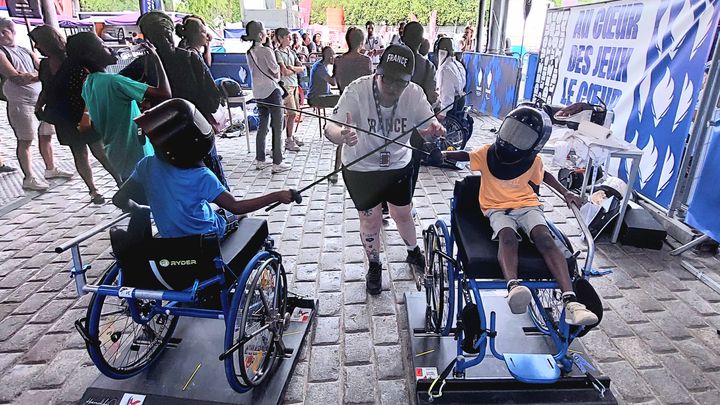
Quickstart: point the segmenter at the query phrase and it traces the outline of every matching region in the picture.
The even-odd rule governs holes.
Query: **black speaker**
[[[622,244],[642,248],[646,248],[660,250],[667,235],[666,231],[660,223],[648,212],[641,208],[632,208],[628,206],[621,228],[619,239]]]

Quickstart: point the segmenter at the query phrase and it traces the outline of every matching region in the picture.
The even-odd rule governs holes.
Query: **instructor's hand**
[[[343,126],[341,133],[342,139],[342,143],[346,144],[349,146],[353,146],[357,144],[358,140],[357,133],[351,128]],[[347,112],[346,119],[346,124],[352,124],[352,117],[350,112]]]
[[[433,120],[427,128],[423,130],[419,130],[420,135],[427,138],[431,136],[436,137],[446,136],[446,130],[443,125],[438,122],[437,120]]]

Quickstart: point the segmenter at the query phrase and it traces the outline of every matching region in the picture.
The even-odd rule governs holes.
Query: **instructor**
[[[351,197],[359,214],[361,239],[369,262],[369,268],[366,279],[368,293],[376,295],[381,293],[380,231],[382,226],[381,202],[388,202],[389,211],[408,250],[407,262],[423,272],[425,264],[424,256],[418,245],[415,225],[411,214],[412,206],[412,151],[396,143],[382,147],[386,140],[363,133],[359,134],[349,128],[328,122],[324,135],[335,144],[344,144],[342,159],[344,165],[375,149],[381,148],[374,154],[343,171],[343,176]],[[421,87],[411,82],[414,69],[414,56],[412,51],[404,45],[391,45],[383,53],[375,74],[357,79],[346,87],[333,112],[332,118],[393,139],[406,132],[398,141],[408,145],[415,126],[434,114]],[[434,118],[415,130],[422,136],[444,135],[445,131],[441,124]]]

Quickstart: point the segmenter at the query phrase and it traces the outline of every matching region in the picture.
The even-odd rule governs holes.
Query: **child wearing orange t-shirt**
[[[530,290],[518,282],[518,242],[522,240],[521,231],[534,243],[560,287],[565,308],[565,321],[571,325],[591,325],[598,322],[597,316],[576,300],[564,255],[556,245],[548,227],[536,192],[543,181],[563,195],[568,205],[573,204],[580,206],[581,199],[561,185],[554,176],[545,170],[541,158],[537,155],[549,137],[551,130],[550,119],[544,112],[524,105],[510,112],[499,129],[496,141],[471,152],[459,151],[443,152],[445,158],[458,161],[469,161],[471,170],[480,172],[482,178],[479,195],[479,201],[482,212],[489,219],[493,232],[492,239],[499,242],[498,260],[504,276],[507,281],[508,294],[507,298],[511,311],[516,314],[524,313],[532,299]]]

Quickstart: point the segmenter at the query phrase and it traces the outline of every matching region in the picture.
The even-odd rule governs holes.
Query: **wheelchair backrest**
[[[133,236],[126,231],[118,228],[113,228],[110,232],[113,252],[121,268],[122,285],[139,288],[164,290],[168,289],[181,290],[192,287],[195,280],[203,281],[219,274],[213,260],[221,255],[218,241],[215,235],[199,235],[177,238],[164,238],[142,237]]]
[[[479,195],[481,176],[479,175],[474,175],[472,176],[468,176],[460,181],[456,181],[454,191],[454,196],[455,210],[459,210],[459,212],[477,213],[478,215],[482,215],[480,210],[479,199]]]

